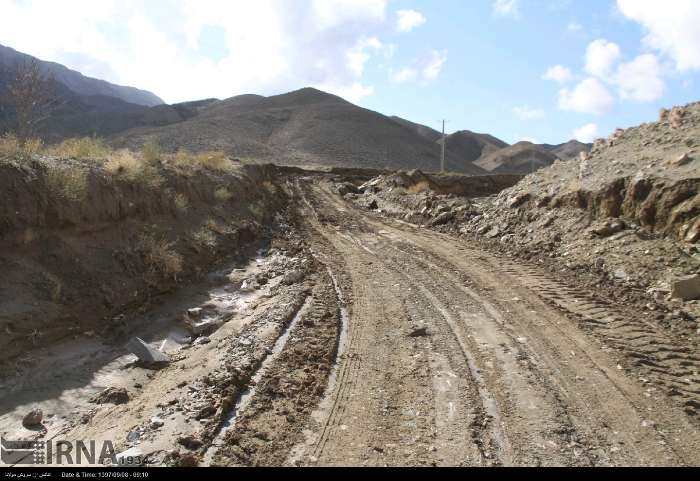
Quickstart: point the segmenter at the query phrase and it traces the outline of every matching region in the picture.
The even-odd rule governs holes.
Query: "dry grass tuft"
[[[0,160],[29,160],[33,156],[42,152],[43,144],[40,139],[29,139],[22,143],[14,134],[8,133],[0,137]]]
[[[173,243],[169,242],[164,239],[158,239],[152,234],[144,234],[138,240],[137,247],[142,256],[149,270],[152,274],[164,277],[172,277],[177,281],[177,275],[182,271],[183,265],[183,257],[173,249]]]
[[[137,183],[149,188],[158,188],[164,183],[164,179],[161,175],[157,164],[153,162],[148,162],[142,157],[138,157],[128,150],[121,150],[112,154],[105,165],[105,169],[114,176],[121,177],[131,182]]]
[[[46,176],[46,183],[50,191],[54,193],[57,197],[73,202],[83,201],[87,194],[87,173],[77,166],[54,164],[47,167]]]
[[[228,202],[233,196],[233,194],[227,189],[223,187],[216,189],[215,193],[214,191],[214,196],[217,201],[221,203]]]
[[[192,170],[200,168],[218,171],[227,171],[232,169],[232,164],[222,151],[208,151],[195,154],[183,149],[172,155],[172,161],[176,167],[186,170]]]
[[[85,137],[65,140],[59,144],[49,148],[47,152],[51,155],[64,159],[89,160],[105,161],[111,156],[112,150],[100,138]]]
[[[147,142],[142,146],[141,151],[141,157],[143,161],[149,164],[155,164],[160,162],[163,158],[163,153],[161,148],[157,141],[152,139]]]

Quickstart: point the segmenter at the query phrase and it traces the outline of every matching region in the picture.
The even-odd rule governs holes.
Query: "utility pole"
[[[441,153],[441,173],[445,173],[445,150],[446,146],[445,125],[445,120],[443,120],[442,123],[442,132]]]

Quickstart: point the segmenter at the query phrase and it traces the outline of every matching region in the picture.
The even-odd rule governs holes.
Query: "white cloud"
[[[222,98],[243,93],[274,94],[306,86],[313,86],[346,95],[349,101],[357,101],[374,90],[362,80],[367,62],[382,48],[378,34],[385,30],[387,0],[259,0],[255,2],[223,2],[216,0],[171,0],[166,7],[138,0],[65,0],[58,2],[47,0],[0,0],[0,43],[41,58],[65,64],[69,67],[113,82],[151,90],[169,102],[216,96]],[[217,49],[224,55],[213,55],[210,46],[201,41],[203,32],[210,27],[221,29],[225,40]]]
[[[520,14],[519,7],[519,0],[496,0],[493,4],[493,12],[495,16],[500,17],[504,17],[519,18]]]
[[[433,50],[424,66],[422,67],[421,74],[424,80],[435,80],[440,74],[444,65],[447,60],[447,50]]]
[[[580,142],[587,143],[591,143],[598,138],[598,128],[597,124],[593,123],[589,123],[579,128],[574,130],[573,134],[573,138]]]
[[[438,78],[447,59],[448,54],[447,50],[432,50],[426,55],[414,61],[412,66],[405,67],[398,70],[390,72],[390,80],[395,83],[402,83],[416,81],[420,80],[425,83],[432,81]]]
[[[577,22],[573,21],[567,25],[567,30],[570,32],[575,33],[579,32],[583,30],[583,26]]]
[[[559,106],[561,110],[601,115],[609,111],[612,107],[614,103],[614,98],[603,84],[595,78],[589,77],[582,81],[571,90],[566,88],[559,91]]]
[[[646,45],[661,52],[674,60],[679,71],[700,70],[700,6],[700,2],[696,0],[617,0],[618,9],[624,16],[641,24],[647,31],[644,41]]]
[[[548,69],[543,76],[543,79],[550,80],[560,83],[565,83],[570,81],[574,78],[570,69],[561,65],[556,65]]]
[[[544,110],[540,108],[532,108],[526,105],[527,106],[520,106],[513,109],[514,114],[521,120],[541,120],[545,118],[546,114]]]
[[[585,62],[585,68],[586,72],[601,79],[609,79],[613,71],[613,67],[620,57],[621,53],[618,45],[603,39],[598,39],[589,44],[586,51]]]
[[[418,73],[416,69],[411,67],[407,67],[391,73],[390,77],[393,82],[398,83],[403,83],[416,80]]]
[[[637,57],[632,61],[619,66],[616,76],[615,82],[619,89],[621,98],[644,102],[654,101],[659,99],[663,96],[665,88],[664,82],[661,78],[661,68],[658,60],[656,56],[652,54],[645,54]]]
[[[378,50],[383,47],[382,43],[375,37],[367,38],[363,37],[357,42],[355,46],[348,50],[346,54],[348,66],[353,73],[359,78],[363,73],[365,64],[371,58],[370,50]]]
[[[415,28],[422,25],[426,22],[426,18],[422,13],[415,10],[399,10],[397,13],[397,30],[401,32],[409,32]]]

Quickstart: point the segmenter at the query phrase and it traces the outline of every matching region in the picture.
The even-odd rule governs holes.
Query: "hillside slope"
[[[186,148],[194,151],[220,149],[233,156],[290,165],[407,169],[440,170],[440,149],[435,143],[416,133],[413,129],[379,113],[356,106],[338,97],[309,87],[294,92],[268,97],[252,95],[239,96],[213,103],[203,108],[197,116],[182,122],[161,127],[142,127],[129,130],[112,137],[114,145],[135,147],[154,137],[167,150]],[[448,170],[471,174],[483,174],[484,170],[462,161],[456,154],[448,153],[446,161]]]
[[[146,106],[153,106],[163,104],[163,100],[154,94],[150,92],[132,87],[117,85],[101,80],[85,76],[79,72],[70,69],[58,63],[38,60],[41,66],[47,74],[76,94],[87,97],[94,96],[112,97],[131,104]],[[0,45],[0,67],[10,68],[15,64],[28,61],[35,57],[17,51],[6,46]]]
[[[543,167],[551,165],[558,158],[555,154],[529,142],[523,141],[508,147],[494,151],[477,160],[475,164],[484,169],[493,173],[512,174],[518,174],[529,173]]]

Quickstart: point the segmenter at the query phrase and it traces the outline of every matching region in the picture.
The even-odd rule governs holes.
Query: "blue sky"
[[[110,81],[151,90],[169,102],[252,93],[271,95],[310,85],[335,93],[364,107],[439,128],[441,118],[448,118],[447,131],[466,129],[491,133],[510,143],[523,139],[557,144],[575,136],[585,141],[611,133],[617,127],[626,127],[657,119],[659,108],[700,100],[700,0],[259,0],[255,2],[221,0],[0,0],[0,43]]]

